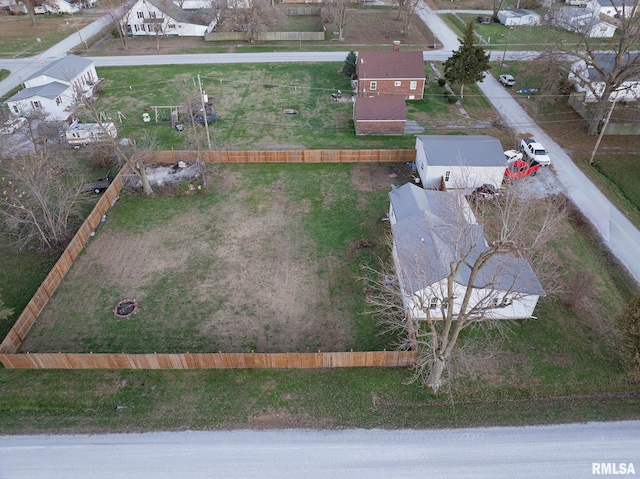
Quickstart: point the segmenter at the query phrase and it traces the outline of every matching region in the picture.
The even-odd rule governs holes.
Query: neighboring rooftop
[[[69,85],[60,83],[55,81],[47,84],[29,88],[26,88],[20,91],[6,101],[16,101],[25,100],[37,96],[45,98],[54,99],[56,98],[70,88]]]
[[[93,61],[76,55],[69,55],[65,57],[51,62],[50,64],[46,65],[39,71],[27,79],[27,81],[42,75],[62,81],[69,82],[89,66],[93,63]]]
[[[406,120],[406,106],[403,95],[383,94],[374,96],[363,96],[357,97],[354,106],[354,117],[356,120],[385,121],[402,121]]]

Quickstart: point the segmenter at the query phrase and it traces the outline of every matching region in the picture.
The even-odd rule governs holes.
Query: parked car
[[[538,143],[535,139],[531,138],[526,138],[521,140],[521,151],[525,157],[524,159],[531,163],[531,162],[535,161],[544,166],[548,166],[550,163],[550,158],[548,155],[547,151],[542,144]]]
[[[499,199],[503,195],[495,185],[485,183],[480,186],[474,190],[471,194],[472,201],[495,200]]]
[[[113,180],[115,175],[112,171],[109,171],[105,178],[100,178],[93,182],[84,184],[81,191],[84,192],[92,192],[98,194],[103,192],[109,187]]]
[[[509,163],[505,171],[505,180],[511,180],[523,178],[527,176],[535,176],[542,165],[535,161],[535,160],[530,163],[521,159],[516,159]]]
[[[502,85],[506,87],[510,87],[515,85],[515,78],[511,75],[507,74],[504,74],[499,76],[499,81]]]
[[[507,163],[509,163],[516,160],[522,160],[523,158],[523,153],[516,150],[505,150],[504,153]]]

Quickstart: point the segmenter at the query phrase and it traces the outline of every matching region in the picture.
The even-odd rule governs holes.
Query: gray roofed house
[[[25,88],[7,100],[10,111],[15,115],[26,116],[36,113],[51,121],[65,120],[72,115],[78,98],[83,97],[92,97],[94,86],[100,82],[93,61],[76,55],[70,55],[61,59],[50,61],[44,59],[44,66],[36,73],[23,82]]]
[[[424,190],[413,184],[409,183],[390,191],[390,218],[392,227],[396,273],[405,296],[405,306],[415,314],[419,315],[416,304],[426,301],[426,297],[437,296],[443,301],[442,290],[450,273],[451,264],[461,263],[461,257],[465,254],[467,262],[471,264],[488,248],[482,227],[478,225],[463,195],[453,193]],[[546,294],[527,261],[515,254],[496,254],[481,268],[473,286],[479,297],[490,306],[492,298],[509,296],[512,301],[506,306],[502,304],[487,315],[503,318],[519,318],[532,316],[539,297]],[[471,268],[462,264],[453,278],[458,297],[462,296],[469,282]]]
[[[44,65],[41,70],[30,77],[24,82],[26,86],[36,86],[31,83],[40,84],[55,80],[68,84],[79,75],[91,66],[94,62],[91,60],[75,55],[69,55],[65,57]]]
[[[572,64],[568,79],[573,84],[576,91],[580,93],[584,93],[584,102],[590,102],[595,101],[603,96],[606,84],[602,75],[592,64],[588,64],[583,60],[578,60]],[[631,74],[620,83],[615,91],[611,93],[608,99],[610,101],[636,101],[640,99],[640,74],[632,74],[640,69],[640,54],[637,52],[631,52],[626,54],[622,60],[622,64],[628,66],[628,70]],[[610,71],[614,69],[615,57],[613,53],[595,53],[593,56],[593,62],[605,71]]]
[[[488,183],[498,187],[502,184],[506,165],[503,148],[499,140],[490,136],[484,135],[417,135],[416,140],[416,167],[424,188],[440,189],[443,184],[447,189],[468,188],[475,188],[484,183]]]
[[[12,101],[16,101],[23,100],[38,96],[51,99],[55,99],[64,93],[69,87],[68,85],[58,82],[52,82],[47,84],[23,89],[9,99]]]

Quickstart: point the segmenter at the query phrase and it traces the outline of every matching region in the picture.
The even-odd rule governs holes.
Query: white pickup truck
[[[548,166],[550,163],[550,159],[546,150],[543,145],[537,142],[532,138],[526,138],[521,141],[521,148],[522,153],[526,156],[529,162],[534,161],[538,162],[541,166]]]

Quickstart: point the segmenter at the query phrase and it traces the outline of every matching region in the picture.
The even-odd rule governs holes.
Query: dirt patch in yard
[[[319,256],[316,244],[307,233],[304,225],[313,199],[291,200],[283,174],[268,184],[256,184],[240,170],[226,170],[216,182],[214,194],[225,199],[211,202],[202,197],[146,200],[164,204],[158,211],[149,213],[151,204],[127,213],[120,213],[119,207],[128,208],[126,197],[116,206],[69,273],[25,341],[22,352],[64,351],[69,352],[239,352],[338,351],[353,348],[353,311],[345,305],[351,301],[336,291],[351,273],[347,264],[335,252]],[[318,173],[322,195],[321,210],[332,211],[332,202],[344,202],[343,181],[355,186],[356,211],[364,211],[370,201],[360,195],[385,195],[392,183],[401,184],[411,173],[405,164],[368,164],[353,166],[330,178]],[[137,300],[140,310],[129,318],[115,318],[113,308],[123,299]],[[353,216],[358,225],[377,222],[377,217],[360,217],[359,213]],[[131,224],[130,229],[110,225],[111,221],[118,224]]]

